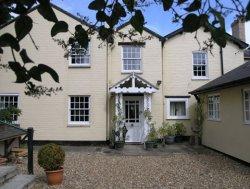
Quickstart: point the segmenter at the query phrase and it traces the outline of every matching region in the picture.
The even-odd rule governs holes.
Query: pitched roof
[[[22,129],[10,124],[0,121],[0,141],[2,141],[18,137],[26,134],[26,130]]]
[[[159,34],[153,31],[145,26],[144,25],[143,30],[158,38],[161,40],[165,39],[162,37],[164,36],[162,36]],[[131,24],[130,23],[129,21],[126,22],[117,27],[117,30],[119,30]]]
[[[233,36],[227,33],[226,34],[226,35],[229,41],[230,41],[237,45],[242,49],[244,49],[248,47],[249,46],[248,44]],[[180,28],[176,30],[164,36],[164,38],[167,39],[165,40],[170,39],[175,36],[183,33],[184,31],[184,29],[182,28]]]
[[[224,75],[217,78],[204,85],[193,91],[189,92],[191,94],[199,94],[207,92],[219,90],[220,89],[232,87],[250,83],[250,62],[247,62],[232,70]]]
[[[70,13],[54,4],[50,3],[53,8],[61,12],[74,19],[82,24],[89,26],[91,26],[88,23],[76,16]],[[17,20],[20,17],[15,17],[15,18],[1,25],[0,28],[1,29]],[[37,10],[38,6],[39,5],[35,6],[28,11],[28,14],[36,10]]]

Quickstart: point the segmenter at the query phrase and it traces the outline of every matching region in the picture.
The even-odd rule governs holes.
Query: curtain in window
[[[186,113],[185,102],[170,102],[170,115],[173,116],[186,116]]]

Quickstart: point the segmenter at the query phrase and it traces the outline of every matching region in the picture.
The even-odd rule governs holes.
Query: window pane
[[[89,97],[87,96],[73,96],[75,97],[70,97],[70,121],[73,122],[82,122],[86,121],[85,117],[88,116],[89,116]]]
[[[186,116],[186,112],[185,101],[181,102],[170,102],[170,115],[173,116]]]
[[[90,63],[89,60],[90,55],[89,50],[89,46],[87,50],[83,48],[82,49],[79,45],[75,44],[73,45],[72,45],[70,54],[71,58],[71,64],[88,64]]]
[[[123,46],[123,69],[126,70],[140,70],[141,68],[140,63],[141,65],[141,62],[140,47],[134,46]]]
[[[1,95],[0,98],[0,109],[5,109],[9,107],[14,107],[18,108],[18,96],[14,95],[16,96],[12,95],[6,95],[8,96]],[[13,114],[12,117],[12,121],[17,121],[18,119],[17,115],[15,114]]]
[[[207,76],[206,69],[207,71],[207,54],[203,52],[194,52],[193,55],[193,74],[194,76],[198,76],[202,77]]]

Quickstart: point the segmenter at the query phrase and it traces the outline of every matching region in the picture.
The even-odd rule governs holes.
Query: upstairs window
[[[218,95],[210,95],[212,96],[208,96],[208,119],[211,120],[219,121],[220,119],[220,96]]]
[[[0,94],[0,110],[3,109],[10,108],[8,107],[13,107],[18,108],[18,95],[7,95],[3,94],[5,95]],[[13,114],[13,123],[17,123],[18,122],[18,118],[16,114]]]
[[[208,70],[207,66],[208,68],[207,61],[208,63],[207,57],[207,53],[203,52],[193,52],[193,78],[196,79],[207,79],[208,77]]]
[[[122,47],[123,51],[123,71],[127,72],[131,72],[135,71],[136,72],[141,71],[141,48],[140,46],[136,46],[128,45],[129,46],[124,46]]]
[[[69,113],[69,124],[77,124],[75,125],[84,124],[89,124],[90,110],[90,96],[70,96]]]
[[[244,90],[244,117],[245,123],[250,124],[250,89],[246,90]]]
[[[73,44],[75,45],[72,45],[70,52],[70,66],[83,67],[89,67],[90,65],[90,58],[89,45],[87,49],[80,47],[81,46],[77,44]]]

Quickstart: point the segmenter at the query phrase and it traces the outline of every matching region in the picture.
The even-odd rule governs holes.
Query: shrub
[[[186,131],[185,127],[183,123],[175,123],[174,126],[176,131],[176,135],[184,135]]]
[[[158,129],[158,133],[160,137],[161,138],[165,138],[163,137],[167,136],[168,132],[167,134],[167,128],[169,124],[170,123],[164,122],[163,122],[162,126]]]
[[[148,136],[148,141],[155,141],[157,138],[157,132],[154,126],[151,126]]]
[[[175,136],[176,134],[176,129],[174,125],[173,124],[171,125],[167,123],[166,124],[165,128],[166,127],[167,136]]]
[[[65,153],[60,146],[50,143],[52,144],[47,144],[43,146],[42,147],[39,151],[38,154],[38,163],[44,170],[49,171],[59,170],[62,166],[64,162],[65,158]]]

